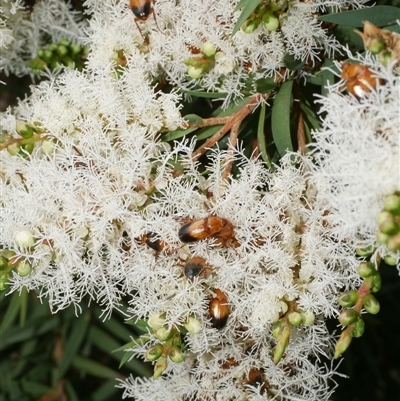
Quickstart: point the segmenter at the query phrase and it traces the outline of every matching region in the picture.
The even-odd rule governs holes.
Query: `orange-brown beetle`
[[[168,250],[167,245],[164,241],[159,238],[158,234],[157,234],[153,232],[149,232],[149,233],[143,235],[137,238],[136,237],[136,241],[144,243],[152,249],[156,251],[156,255],[157,255],[164,250]]]
[[[342,68],[341,77],[345,80],[345,84],[348,92],[358,97],[362,97],[373,90],[379,85],[381,85],[385,82],[381,78],[375,77],[373,72],[365,65],[361,64],[357,64],[343,63]]]
[[[209,217],[187,223],[181,227],[178,233],[179,238],[182,242],[187,243],[198,241],[207,238],[213,238],[217,239],[217,242],[225,246],[237,246],[239,245],[234,236],[234,226],[227,219],[214,216],[209,216]]]
[[[138,20],[142,21],[146,21],[151,13],[153,15],[157,28],[160,30],[157,23],[156,16],[153,6],[154,1],[150,0],[130,0],[129,3],[129,7],[135,16],[135,22],[138,29],[143,38],[143,36],[142,32],[138,24]],[[147,41],[146,39],[143,40]]]
[[[223,328],[225,325],[229,316],[229,309],[228,302],[226,294],[222,291],[218,289],[214,289],[213,292],[215,293],[216,297],[211,298],[209,304],[209,312],[211,320],[212,327],[219,329]]]

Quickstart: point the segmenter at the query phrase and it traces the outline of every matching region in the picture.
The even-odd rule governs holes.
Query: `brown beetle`
[[[214,216],[209,216],[209,217],[187,223],[180,228],[178,235],[180,240],[185,243],[195,242],[207,238],[215,238],[217,242],[224,246],[237,246],[239,245],[234,236],[234,227],[227,219]]]
[[[215,293],[216,297],[211,298],[209,304],[209,312],[211,320],[211,326],[217,329],[222,329],[225,325],[229,316],[229,311],[228,300],[226,294],[222,291],[218,289],[214,289],[213,292]]]
[[[200,276],[204,271],[207,267],[207,263],[205,259],[201,257],[193,257],[188,260],[184,266],[184,274],[188,280],[192,280],[196,277]]]
[[[135,22],[138,29],[142,37],[144,38],[145,42],[149,42],[143,36],[142,32],[138,24],[138,21],[146,21],[151,13],[153,14],[154,20],[157,27],[160,30],[157,23],[156,16],[153,6],[154,1],[150,0],[129,0],[129,7],[135,16]]]
[[[166,244],[165,241],[161,240],[161,239],[157,233],[151,232],[149,232],[139,237],[135,240],[142,243],[146,243],[147,246],[156,251],[156,255],[163,251],[168,251],[169,249]]]

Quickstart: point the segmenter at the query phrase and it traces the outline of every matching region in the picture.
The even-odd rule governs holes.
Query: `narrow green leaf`
[[[58,381],[66,372],[70,366],[82,343],[86,336],[86,334],[89,324],[90,320],[89,315],[86,313],[82,314],[77,318],[72,326],[72,329],[67,338],[65,344],[63,356],[58,368],[56,380]]]
[[[116,387],[116,383],[115,378],[114,380],[110,380],[106,381],[95,390],[91,395],[91,400],[94,401],[104,401],[112,399],[117,400],[117,399],[121,399],[121,395],[120,397],[113,396],[118,392],[121,392],[121,389]]]
[[[394,25],[386,26],[383,28],[392,32],[399,33],[400,33],[400,25],[396,24]]]
[[[182,89],[184,88],[179,88],[180,91],[187,94],[195,97],[210,98],[221,99],[225,98],[228,94],[229,93],[217,92],[199,92],[190,90]]]
[[[20,297],[18,292],[14,292],[10,297],[11,299],[5,314],[1,322],[0,327],[0,334],[1,332],[3,337],[5,333],[14,321],[18,313],[20,307],[21,301]]]
[[[16,365],[14,365],[12,370],[10,372],[12,378],[15,378],[19,376],[23,371],[25,367],[29,361],[28,357],[32,355],[36,349],[36,348],[38,344],[38,338],[34,337],[33,339],[26,341],[22,343],[20,349],[20,353],[19,353]]]
[[[75,390],[73,386],[69,380],[66,380],[64,386],[65,386],[65,390],[68,397],[68,401],[80,401],[78,395]]]
[[[243,24],[249,17],[254,11],[261,2],[263,0],[246,0],[248,1],[243,1],[239,3],[235,9],[235,11],[240,10],[238,9],[243,9],[233,29],[231,36],[234,36],[236,32],[240,29]]]
[[[262,158],[269,168],[271,168],[271,163],[267,152],[265,136],[264,129],[265,121],[266,109],[266,105],[262,103],[259,119],[257,133],[257,137],[260,150]]]
[[[20,326],[23,326],[26,321],[27,312],[28,308],[28,291],[26,287],[23,287],[20,294],[21,302],[20,312],[19,321]]]
[[[283,156],[288,150],[292,152],[293,148],[291,139],[290,122],[290,114],[292,98],[292,93],[293,81],[291,80],[283,83],[275,98],[272,110],[271,120],[272,126],[272,133],[276,147],[280,156]]]
[[[83,372],[96,377],[108,379],[114,379],[120,376],[119,372],[105,366],[101,363],[95,361],[91,359],[76,355],[74,358],[72,363],[75,368]]]
[[[126,351],[127,352],[124,352],[120,363],[119,365],[119,369],[133,356],[133,352],[131,350],[130,352]]]
[[[169,132],[162,136],[162,141],[165,142],[169,142],[183,137],[197,130],[199,128],[195,127],[190,127],[192,128],[184,129],[180,129],[173,131]]]
[[[276,88],[277,84],[275,81],[276,80],[272,77],[268,78],[264,78],[258,79],[255,81],[256,91],[259,93],[266,93],[270,92]]]
[[[335,82],[335,75],[332,70],[334,69],[337,70],[337,67],[333,65],[332,60],[328,59],[324,60],[324,65],[319,75],[320,75],[321,81],[321,95],[326,97],[329,93],[328,86],[332,86]]]
[[[32,398],[33,399],[37,399],[46,394],[53,392],[54,390],[50,387],[39,382],[30,381],[26,380],[21,380],[21,386],[26,394],[29,394]]]
[[[379,27],[390,25],[394,25],[397,19],[400,19],[400,10],[398,7],[390,6],[375,6],[371,8],[359,9],[340,13],[336,13],[320,16],[318,18],[319,20],[342,25],[349,25],[355,27],[363,27],[363,22],[368,21]]]
[[[289,69],[294,71],[299,70],[305,65],[305,61],[304,61],[300,59],[296,59],[294,55],[288,53],[286,54],[285,55],[283,61],[285,66]]]

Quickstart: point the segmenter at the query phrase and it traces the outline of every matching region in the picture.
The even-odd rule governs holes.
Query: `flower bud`
[[[33,135],[33,131],[31,127],[29,125],[22,121],[18,121],[16,125],[16,130],[17,132],[22,138],[27,139],[31,138]]]
[[[276,339],[280,336],[283,331],[285,327],[285,324],[283,320],[282,319],[274,323],[272,330],[272,334],[275,339]]]
[[[254,32],[258,27],[261,21],[260,19],[254,19],[252,20],[248,20],[243,23],[241,27],[241,28],[245,33],[250,34]]]
[[[166,322],[165,317],[165,313],[157,313],[152,315],[151,315],[148,320],[147,324],[155,331],[162,327]]]
[[[9,277],[9,273],[6,271],[2,271],[4,272],[0,272],[0,291],[3,291],[7,289],[7,282]]]
[[[15,234],[14,239],[15,242],[19,247],[27,249],[35,245],[36,241],[34,237],[33,232],[29,230],[21,230]]]
[[[366,44],[366,50],[368,50],[373,54],[377,54],[383,51],[386,47],[386,46],[383,40],[376,38],[370,38]]]
[[[74,43],[69,46],[71,53],[73,56],[77,55],[81,52],[82,48],[79,44]]]
[[[353,337],[358,338],[362,336],[364,332],[365,328],[365,324],[363,320],[364,319],[359,318],[356,323],[355,326],[354,331],[353,329],[352,335]]]
[[[381,233],[379,230],[376,234],[376,238],[378,243],[381,244],[387,244],[388,240],[389,240],[389,236],[387,234]]]
[[[216,46],[212,43],[208,41],[204,43],[203,43],[200,50],[202,54],[206,56],[207,57],[211,57],[215,55],[216,51]]]
[[[384,51],[378,54],[378,59],[381,64],[386,67],[389,65],[392,60],[392,53],[389,51]]]
[[[347,308],[351,307],[355,305],[358,299],[359,293],[358,295],[358,291],[354,290],[352,290],[342,294],[339,298],[339,305],[340,305]]]
[[[21,155],[25,155],[26,156],[32,154],[32,153],[34,149],[34,143],[26,143],[21,145]]]
[[[153,378],[154,380],[161,376],[167,368],[168,366],[167,358],[165,357],[160,357],[157,361],[154,366],[154,371]]]
[[[399,216],[400,214],[400,195],[398,194],[392,194],[387,196],[386,196],[384,200],[384,209],[394,215]]]
[[[193,317],[189,317],[184,325],[184,326],[189,333],[193,334],[197,334],[202,330],[202,326],[201,322],[197,319]]]
[[[334,355],[334,359],[336,359],[342,355],[347,349],[351,343],[352,339],[352,335],[348,330],[344,330],[341,335],[337,343],[336,343]]]
[[[383,259],[386,264],[390,266],[396,266],[397,262],[397,258],[395,256],[388,254]]]
[[[162,327],[155,331],[155,337],[162,341],[165,341],[171,338],[173,334],[173,330],[170,330],[165,327]]]
[[[292,312],[291,312],[287,315],[288,321],[292,326],[297,326],[301,324],[302,322],[302,317],[300,313],[295,311],[294,311]]]
[[[376,299],[372,294],[367,294],[366,296],[365,294],[363,301],[363,305],[366,311],[371,314],[376,314],[379,312],[380,308],[379,302]]]
[[[365,278],[369,277],[376,273],[376,269],[374,263],[370,262],[361,262],[357,268],[357,271],[360,276],[360,277]]]
[[[22,260],[16,267],[16,270],[18,274],[22,277],[24,277],[28,276],[31,272],[32,268],[31,264],[27,261],[26,260]]]
[[[384,211],[383,211],[379,213],[378,217],[379,231],[385,234],[389,235],[393,235],[399,232],[399,226],[396,221],[394,217],[391,213]]]
[[[177,347],[175,346],[171,346],[168,350],[168,355],[171,360],[176,363],[180,363],[184,361],[184,355],[182,351]]]
[[[202,76],[204,72],[202,68],[195,67],[193,66],[189,66],[187,71],[189,76],[193,79],[198,79]]]
[[[8,260],[5,256],[1,255],[0,256],[0,271],[6,270],[8,266]]]
[[[275,364],[277,364],[281,359],[289,343],[290,335],[290,328],[285,328],[285,329],[280,336],[276,347],[274,353],[273,359]]]
[[[9,155],[15,156],[20,154],[21,148],[19,143],[15,142],[14,142],[7,146],[7,151],[11,154]]]
[[[278,19],[272,12],[264,14],[263,19],[265,29],[269,31],[270,32],[275,31],[279,26],[279,19]]]
[[[154,361],[160,358],[162,354],[164,349],[163,345],[159,344],[157,344],[151,347],[146,351],[145,358],[148,361]]]
[[[62,58],[66,56],[68,53],[68,49],[65,45],[59,44],[58,45],[55,50],[56,54],[60,57]]]
[[[341,312],[338,319],[340,323],[344,326],[347,326],[351,324],[355,323],[359,316],[358,312],[353,309],[346,309]]]
[[[388,237],[387,245],[387,249],[390,251],[396,251],[400,250],[400,233],[399,233],[395,235],[389,238]]]
[[[303,325],[306,326],[311,326],[313,323],[314,325],[315,317],[314,313],[310,310],[309,310],[305,312],[301,312],[302,319],[303,321]]]
[[[365,257],[372,255],[375,250],[375,247],[372,245],[371,245],[364,248],[357,248],[356,251],[357,255]]]
[[[46,49],[43,51],[43,55],[40,57],[47,63],[48,63],[52,61],[53,55],[52,51],[50,49]]]
[[[381,276],[379,272],[376,272],[376,273],[373,277],[371,288],[371,292],[375,293],[379,291],[381,289],[382,279],[381,281]]]

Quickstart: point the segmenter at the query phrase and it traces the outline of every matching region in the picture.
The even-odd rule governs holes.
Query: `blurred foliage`
[[[83,300],[78,310],[71,306],[52,315],[47,301],[38,299],[37,294],[25,291],[6,296],[4,292],[0,293],[0,374],[1,379],[0,396],[1,401],[27,401],[31,400],[46,401],[56,400],[83,401],[103,401],[121,399],[123,392],[115,387],[117,378],[123,379],[130,375],[151,376],[151,365],[135,359],[126,362],[123,368],[119,369],[119,363],[123,356],[123,352],[111,352],[123,345],[130,336],[137,337],[141,332],[131,325],[125,325],[123,315],[116,312],[109,320],[100,320],[101,310],[97,305],[88,306],[89,299]]]

